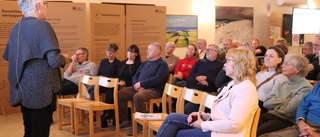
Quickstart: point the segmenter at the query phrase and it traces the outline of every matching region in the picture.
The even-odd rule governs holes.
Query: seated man
[[[309,72],[307,76],[306,75],[306,79],[313,80],[318,80],[317,76],[320,71],[319,59],[320,47],[320,39],[316,39],[313,45],[313,48],[314,54],[308,58],[310,62],[309,67]]]
[[[187,87],[193,89],[197,89],[206,92],[217,92],[217,88],[215,85],[216,78],[219,72],[223,67],[224,63],[217,59],[218,58],[218,54],[219,48],[217,45],[210,44],[206,50],[206,59],[199,60],[193,67],[191,71],[190,72],[189,77],[187,80]],[[198,107],[200,106],[192,103],[187,103],[185,107],[185,114],[190,114],[191,112],[198,111]]]
[[[174,55],[173,53],[175,49],[175,43],[173,42],[167,42],[165,46],[165,54],[166,55],[162,56],[162,58],[168,65],[170,74],[174,74],[173,73],[177,64],[180,59],[179,57]]]
[[[142,63],[132,79],[132,87],[125,87],[118,92],[119,111],[119,115],[121,123],[120,128],[123,129],[127,129],[131,126],[128,120],[127,103],[129,101],[133,101],[136,112],[140,112],[144,113],[146,112],[145,103],[151,99],[160,98],[162,95],[167,78],[169,74],[168,66],[166,62],[162,60],[161,55],[161,48],[160,44],[156,43],[151,43],[148,47],[147,56],[149,60]],[[142,126],[138,124],[138,132],[142,131]],[[128,135],[132,135],[132,132],[128,132]]]
[[[62,95],[69,95],[78,93],[78,85],[80,78],[81,75],[88,75],[95,76],[97,73],[97,65],[89,60],[88,61],[88,56],[89,54],[87,49],[83,47],[77,49],[76,54],[75,54],[71,57],[72,61],[69,65],[67,69],[64,73],[64,79],[62,79],[61,94]]]
[[[320,83],[317,83],[317,84],[308,95],[306,95],[304,99],[301,102],[297,110],[296,117],[296,126],[289,127],[279,131],[273,132],[268,135],[268,137],[285,137],[289,136],[291,137],[306,136],[319,137],[320,135],[319,133],[320,129],[320,102],[318,101],[320,97]],[[297,126],[298,128],[295,127]]]

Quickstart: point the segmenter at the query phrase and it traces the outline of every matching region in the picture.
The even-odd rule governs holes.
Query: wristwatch
[[[296,120],[296,124],[299,124],[297,123],[301,120],[305,121],[306,120],[302,117],[300,117]]]

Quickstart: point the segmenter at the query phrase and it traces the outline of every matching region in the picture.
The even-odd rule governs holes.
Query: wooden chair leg
[[[57,111],[58,113],[58,129],[61,130],[62,130],[62,112],[63,106],[59,104],[58,105]]]
[[[75,109],[74,110],[74,120],[75,134],[77,137],[79,134],[79,120],[78,116],[79,114],[79,110]]]
[[[93,119],[94,121],[93,117],[94,119],[93,112],[94,111],[89,111],[89,128],[90,132],[89,130],[90,134],[90,137],[93,137],[94,133],[94,123]]]
[[[134,115],[132,118],[132,127],[133,137],[137,137],[137,122],[135,120]]]

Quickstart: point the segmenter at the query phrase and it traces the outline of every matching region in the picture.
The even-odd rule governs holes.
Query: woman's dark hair
[[[112,51],[115,52],[118,50],[118,45],[114,43],[110,43],[107,47],[107,49],[105,50],[112,52]]]
[[[138,61],[141,62],[141,58],[139,48],[137,45],[133,44],[128,48],[127,52],[128,51],[134,53],[138,53],[138,54],[135,59],[134,61]]]
[[[281,67],[285,58],[285,54],[282,49],[276,46],[274,46],[267,49],[271,49],[275,50],[279,58],[282,58],[282,60],[277,66],[276,71],[278,72],[282,72],[282,67]]]

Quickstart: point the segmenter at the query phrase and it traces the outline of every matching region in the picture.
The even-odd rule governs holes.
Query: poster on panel
[[[90,3],[90,24],[91,36],[90,41],[91,39],[92,55],[92,60],[98,64],[104,58],[106,58],[106,49],[108,45],[108,44],[113,43],[117,44],[119,48],[118,49],[116,56],[116,58],[120,60],[124,60],[126,51],[125,44],[125,7],[124,5],[102,4],[96,4],[92,3],[91,5]]]
[[[85,47],[88,48],[87,42],[86,27],[86,7],[85,3],[60,2],[48,2],[47,13],[46,21],[50,23],[54,30],[58,39],[59,45],[62,52],[63,53],[68,54],[70,57],[75,54],[77,49],[81,47]]]
[[[0,1],[0,13],[1,11],[0,20],[0,70],[0,94],[1,92],[0,99],[0,115],[2,115],[19,112],[20,111],[19,107],[10,107],[9,100],[9,82],[7,78],[7,74],[8,62],[2,58],[2,56],[6,47],[6,46],[11,29],[19,20],[22,16],[22,14],[20,10],[16,1]]]
[[[164,47],[164,46],[166,42],[166,7],[162,6],[153,6],[131,5],[126,5],[126,47],[128,47],[132,44],[134,44],[138,45],[140,49],[140,53],[142,61],[143,61],[147,60],[146,53],[148,45],[155,42],[159,43]],[[162,52],[163,50],[162,56],[164,53],[164,48],[163,48]]]
[[[224,40],[228,38],[233,40],[237,40],[241,42],[242,43],[247,42],[251,43],[251,41],[253,38],[253,7],[235,7],[217,6],[216,9],[216,40],[215,40],[220,47],[222,47],[222,44]]]

